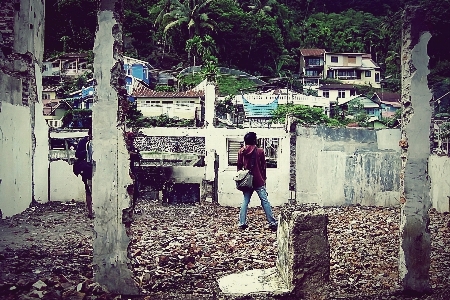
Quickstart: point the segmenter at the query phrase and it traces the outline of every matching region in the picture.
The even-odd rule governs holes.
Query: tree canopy
[[[175,66],[185,67],[194,64],[194,56],[198,65],[204,62],[200,47],[214,49],[209,62],[217,61],[217,65],[238,69],[252,74],[276,77],[299,74],[299,50],[303,48],[323,48],[328,51],[343,52],[369,52],[382,69],[384,75],[389,76],[393,89],[397,88],[400,80],[401,11],[407,5],[418,5],[424,8],[424,20],[433,36],[428,47],[431,71],[430,82],[434,84],[450,77],[450,57],[448,47],[442,46],[450,44],[450,33],[447,29],[450,25],[450,0],[433,1],[429,0],[325,0],[321,1],[301,0],[124,0],[124,15],[123,24],[126,55],[148,61],[158,69],[169,69]],[[46,0],[45,58],[63,52],[92,51],[97,23],[97,0]]]

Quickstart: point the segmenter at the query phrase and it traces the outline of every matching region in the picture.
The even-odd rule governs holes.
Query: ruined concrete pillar
[[[129,222],[128,216],[132,205],[132,198],[126,189],[133,184],[129,172],[129,157],[124,138],[124,124],[123,111],[127,104],[123,67],[122,48],[122,0],[101,0],[98,15],[98,26],[94,46],[94,78],[97,83],[93,109],[93,147],[94,173],[92,186],[93,205],[95,217],[94,222],[95,237],[93,243],[94,252],[93,259],[95,280],[111,292],[128,295],[134,295],[140,293],[132,277],[132,273],[128,266],[130,262],[128,254],[128,249],[130,242],[125,224]]]
[[[428,211],[431,207],[430,192],[430,183],[427,169],[430,152],[430,125],[432,113],[430,102],[432,95],[428,86],[427,77],[429,73],[428,66],[427,44],[431,37],[430,32],[424,32],[423,13],[412,7],[405,9],[404,16],[402,54],[402,129],[402,137],[400,143],[402,150],[402,183],[400,232],[399,275],[405,293],[410,291],[422,293],[430,290],[429,275],[431,244],[428,226],[429,220]]]
[[[215,84],[212,82],[208,81],[206,84],[205,93],[205,124],[208,129],[210,129],[214,127],[215,107]]]
[[[330,268],[330,248],[327,237],[327,231],[328,217],[321,208],[317,206],[303,205],[291,206],[284,207],[281,211],[278,231],[277,235],[278,251],[278,255],[276,267],[280,276],[287,287],[297,299],[327,299],[328,295],[327,284],[329,282]]]
[[[48,129],[42,113],[43,107],[41,99],[42,85],[41,70],[44,46],[44,3],[40,0],[11,0],[1,2],[0,9],[0,218],[14,215],[24,211],[33,200],[44,202],[48,200]]]

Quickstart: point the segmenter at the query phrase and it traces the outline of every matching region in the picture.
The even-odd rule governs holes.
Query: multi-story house
[[[300,49],[300,67],[301,79],[304,89],[306,88],[317,89],[319,86],[319,81],[324,75],[324,59],[325,49]]]
[[[380,88],[380,68],[370,57],[370,55],[363,53],[342,53],[326,52],[324,55],[324,78],[340,80],[349,84],[370,85],[376,88]]]
[[[87,72],[88,70],[87,66],[88,62],[88,53],[66,53],[55,58],[43,62],[42,76],[46,77],[59,76],[57,77],[66,76],[79,76]]]

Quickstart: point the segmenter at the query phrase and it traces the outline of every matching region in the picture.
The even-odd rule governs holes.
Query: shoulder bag
[[[239,170],[233,179],[234,179],[236,184],[236,188],[241,191],[243,191],[253,189],[253,175],[252,173],[255,161],[257,147],[256,149],[256,146],[252,153],[251,163],[250,166],[249,170]]]

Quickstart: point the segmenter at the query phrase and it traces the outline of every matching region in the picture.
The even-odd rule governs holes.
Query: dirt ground
[[[92,254],[93,221],[87,219],[83,203],[68,203],[52,202],[31,207],[21,214],[0,221],[0,299],[200,299],[283,299],[274,295],[256,295],[246,298],[221,294],[216,280],[225,275],[252,269],[269,268],[275,266],[277,245],[276,234],[268,229],[264,214],[260,207],[250,209],[248,214],[249,228],[243,232],[237,228],[238,208],[222,207],[208,204],[165,206],[154,200],[144,199],[139,201],[136,209],[135,220],[131,227],[131,268],[142,293],[140,297],[127,297],[109,293],[93,281]],[[399,208],[384,208],[353,206],[325,208],[329,218],[328,234],[330,245],[330,299],[447,299],[450,291],[450,215],[430,211],[430,231],[432,238],[432,249],[430,275],[433,292],[428,295],[413,295],[408,297],[398,293],[400,289],[397,267],[399,240]],[[275,215],[279,214],[279,208],[274,208]]]

